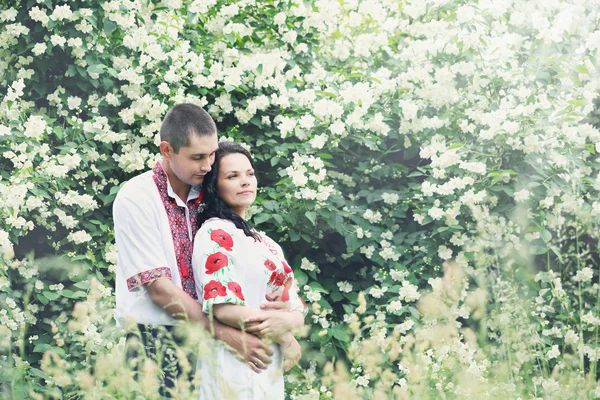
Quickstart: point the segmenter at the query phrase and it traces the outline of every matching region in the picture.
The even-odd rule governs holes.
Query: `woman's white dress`
[[[260,232],[261,242],[247,236],[229,220],[213,218],[206,221],[198,231],[195,237],[192,264],[199,301],[202,301],[204,313],[210,313],[213,305],[226,303],[242,305],[258,310],[261,304],[267,303],[266,294],[281,290],[288,285],[290,297],[290,310],[305,312],[306,307],[298,294],[292,271],[285,260],[281,247],[264,234]],[[273,362],[266,371],[259,374],[253,372],[246,364],[236,359],[222,344],[217,344],[210,355],[200,355],[196,371],[201,371],[200,400],[225,399],[284,399],[284,384],[282,370],[282,357],[278,344],[271,344],[274,354],[272,358]]]

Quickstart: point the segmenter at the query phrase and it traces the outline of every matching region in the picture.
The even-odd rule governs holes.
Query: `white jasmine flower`
[[[81,106],[82,99],[76,96],[69,96],[67,99],[67,105],[69,109],[73,110],[79,108],[80,104]]]
[[[441,259],[446,260],[450,259],[452,256],[452,249],[450,249],[443,245],[442,245],[438,247],[438,255]]]
[[[306,292],[306,295],[307,299],[311,302],[318,302],[320,299],[321,301],[321,295],[319,292],[310,290]]]
[[[355,381],[356,385],[366,387],[369,385],[369,381],[370,377],[369,374],[365,374],[364,376],[357,377]]]
[[[371,259],[375,250],[375,247],[373,246],[367,246],[369,247],[364,246],[360,248],[360,252],[365,255],[368,259]]]
[[[301,262],[300,268],[304,270],[311,271],[315,271],[317,268],[316,264],[315,264],[311,262],[306,258],[303,258]]]
[[[389,271],[390,275],[390,276],[394,281],[398,281],[399,282],[403,280],[409,274],[405,271],[401,271],[394,269],[393,269]]]
[[[38,56],[46,52],[47,46],[45,43],[38,43],[33,47],[32,52],[34,55]]]
[[[384,247],[379,253],[379,254],[383,259],[387,261],[389,260],[398,261],[400,255],[396,253],[393,247]]]
[[[592,269],[588,267],[585,267],[578,271],[577,272],[577,273],[573,279],[574,280],[580,282],[588,282],[592,280],[594,273]]]
[[[0,136],[6,136],[11,135],[11,130],[8,126],[2,125],[0,125]]]
[[[526,189],[524,189],[522,190],[514,193],[514,195],[515,201],[519,202],[527,200],[530,196],[530,192]]]
[[[394,235],[393,234],[390,230],[387,231],[381,234],[381,237],[388,240],[392,240]]]
[[[66,39],[64,37],[55,34],[51,36],[50,40],[54,47],[55,46],[59,46],[61,47],[66,43]]]
[[[386,306],[386,311],[388,312],[392,312],[399,311],[402,307],[402,305],[401,301],[395,300],[390,303],[390,304]]]
[[[376,223],[381,222],[382,218],[382,214],[378,211],[375,212],[371,211],[373,210],[367,209],[363,215],[363,218],[372,223]]]
[[[579,340],[579,336],[572,330],[570,328],[565,335],[565,343],[568,344],[577,344]]]
[[[399,325],[399,329],[401,333],[405,333],[409,331],[414,325],[415,324],[414,321],[409,319],[410,320],[407,320],[403,323]]]
[[[39,7],[35,6],[29,11],[29,15],[34,21],[41,22],[43,26],[44,25],[45,25],[49,22],[49,18],[44,11],[42,11]]]
[[[47,127],[47,123],[42,116],[31,115],[25,123],[24,125],[25,129],[25,136],[36,139],[40,139],[45,132]]]
[[[387,287],[377,288],[379,287],[374,287],[369,290],[369,294],[375,298],[381,298],[386,291],[387,291]]]
[[[417,286],[413,285],[407,281],[403,281],[402,287],[399,292],[399,296],[401,300],[406,300],[404,301],[410,302],[418,300],[420,297],[420,293],[418,293],[418,289]]]
[[[558,345],[553,345],[551,349],[551,350],[548,351],[547,354],[548,359],[552,359],[557,357],[560,355],[560,351],[559,350]]]
[[[443,209],[434,206],[428,210],[428,215],[432,217],[431,218],[435,220],[439,220],[444,217],[445,214]]]
[[[339,291],[345,293],[350,293],[353,289],[353,285],[346,281],[340,281],[342,282],[338,282],[337,285],[339,289]]]
[[[57,21],[65,19],[69,19],[71,18],[73,14],[69,6],[67,5],[61,5],[63,6],[57,6],[54,10],[53,12],[50,16],[51,19]]]
[[[89,242],[92,238],[86,231],[82,230],[79,231],[70,233],[67,238],[71,241],[77,244],[81,244],[84,243]]]
[[[327,140],[327,136],[323,134],[315,136],[309,142],[312,147],[316,149],[322,149],[325,145]]]

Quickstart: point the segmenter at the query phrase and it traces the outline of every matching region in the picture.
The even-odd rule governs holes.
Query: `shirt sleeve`
[[[205,223],[197,233],[194,243],[193,260],[193,270],[198,296],[202,301],[203,311],[208,314],[214,304],[230,304],[245,305],[244,289],[240,284],[239,273],[236,269],[236,263],[241,265],[241,245],[235,245],[235,226],[225,221],[215,221],[213,222]]]
[[[113,214],[115,238],[118,254],[117,267],[125,278],[128,290],[132,291],[149,282],[162,278],[171,278],[171,270],[166,259],[163,248],[161,235],[156,217],[151,211],[133,199],[123,195],[117,197],[113,205]]]

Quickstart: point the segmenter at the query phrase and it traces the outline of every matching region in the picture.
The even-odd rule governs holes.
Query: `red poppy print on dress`
[[[285,281],[284,285],[286,288],[290,288],[292,286],[293,282],[293,277],[289,276],[288,276]]]
[[[289,289],[287,285],[285,285],[282,293],[281,300],[285,302],[289,301],[290,297],[289,293]]]
[[[292,271],[291,267],[284,261],[282,261],[282,263],[284,267],[284,271],[286,274],[290,274]]]
[[[216,229],[211,231],[210,237],[212,241],[214,241],[226,250],[231,251],[234,243],[232,238],[230,234],[225,231],[221,229]]]
[[[205,265],[207,275],[208,274],[212,274],[218,271],[222,268],[229,265],[229,261],[227,256],[220,252],[212,254],[207,258]]]
[[[271,275],[269,282],[275,286],[281,286],[284,284],[285,280],[285,274],[281,273],[273,272]]]
[[[265,267],[270,271],[274,271],[276,270],[276,266],[274,262],[270,260],[266,260],[264,263]]]
[[[219,296],[226,296],[226,290],[225,286],[221,284],[221,283],[214,280],[209,281],[204,287],[204,299],[206,300],[218,297]]]
[[[229,282],[227,285],[228,289],[236,295],[240,300],[245,301],[245,299],[243,295],[241,287],[238,283],[234,282]]]

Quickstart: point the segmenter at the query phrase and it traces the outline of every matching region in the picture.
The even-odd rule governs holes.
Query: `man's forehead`
[[[214,153],[218,148],[218,138],[216,134],[211,135],[192,135],[190,138],[190,142],[189,146],[182,147],[182,149],[185,149],[187,153],[195,155],[205,155]]]

